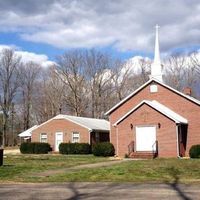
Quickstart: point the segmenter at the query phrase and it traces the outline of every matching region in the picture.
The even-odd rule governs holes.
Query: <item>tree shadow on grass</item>
[[[174,167],[170,167],[169,169],[168,167],[168,170],[170,174],[173,179],[173,182],[171,183],[167,183],[172,189],[176,191],[180,198],[184,200],[193,200],[187,196],[184,192],[183,189],[182,190],[179,183],[180,175],[180,171]]]

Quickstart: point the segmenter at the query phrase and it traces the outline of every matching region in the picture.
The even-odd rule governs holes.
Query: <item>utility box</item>
[[[3,149],[0,149],[0,166],[4,165],[3,164]]]

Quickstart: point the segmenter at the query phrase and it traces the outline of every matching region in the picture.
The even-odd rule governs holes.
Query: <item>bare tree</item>
[[[191,63],[195,69],[199,76],[200,76],[200,53],[196,52],[195,52],[190,55],[191,61]]]
[[[19,57],[15,55],[13,50],[9,49],[4,49],[1,54],[0,63],[0,102],[1,108],[3,112],[3,130],[2,145],[5,146],[7,142],[7,131],[8,121],[11,109],[12,104],[17,91],[17,89],[19,86],[19,76],[18,69],[20,62],[20,57]]]
[[[115,63],[115,67],[113,69],[113,77],[112,75],[115,91],[117,95],[117,101],[120,101],[126,96],[132,92],[147,81],[149,78],[150,65],[151,65],[150,61],[146,60],[141,58],[141,59],[138,60],[137,64],[134,64],[131,60],[129,61],[124,62],[118,61]]]
[[[23,126],[24,130],[30,128],[31,122],[30,123],[31,115],[31,110],[33,97],[34,93],[34,88],[36,80],[37,81],[40,70],[40,66],[38,64],[31,62],[21,65],[20,70],[20,83],[22,96],[23,106]]]
[[[38,81],[35,87],[36,88],[36,92],[33,97],[33,110],[35,114],[35,120],[39,123],[43,122],[56,115],[60,113],[61,113],[61,107],[63,110],[65,106],[63,102],[64,101],[65,85],[56,72],[56,68],[55,66],[51,66],[47,69],[43,70],[41,70],[42,74],[40,78],[40,81]]]
[[[88,105],[87,98],[87,92],[85,76],[85,71],[83,59],[83,52],[81,51],[76,50],[74,51],[70,51],[66,53],[58,58],[58,65],[59,63],[58,72],[60,75],[61,79],[65,82],[68,90],[68,92],[66,96],[65,101],[68,106],[72,111],[74,115],[79,116],[83,115]]]
[[[184,56],[171,56],[165,63],[165,80],[167,84],[180,91],[182,90],[183,84],[183,79],[185,72],[185,70],[186,60]]]
[[[65,105],[62,105],[64,100],[65,90],[65,85],[58,75],[55,66],[52,66],[49,70],[48,75],[49,79],[45,81],[45,93],[48,99],[50,105],[51,111],[51,115],[54,116],[59,113],[61,112],[62,108]]]
[[[119,60],[117,60],[113,69],[112,70],[113,75],[112,76],[112,80],[114,84],[114,88],[117,99],[117,101],[121,101],[125,96],[127,91],[127,86],[128,80],[130,76],[131,70],[130,66],[127,67],[127,63],[125,68],[125,63],[124,63]]]
[[[110,87],[107,86],[110,84],[111,76],[111,70],[109,69],[111,64],[110,60],[112,60],[104,53],[102,53],[93,49],[89,51],[85,51],[84,58],[86,73],[86,80],[88,81],[88,85],[90,102],[90,108],[91,116],[97,118],[102,118],[105,111],[105,104],[104,106],[105,101],[103,100],[105,96],[107,91]],[[109,100],[108,98],[106,102],[108,104]]]
[[[151,62],[149,60],[141,59],[140,59],[138,63],[138,68],[139,72],[138,75],[137,84],[140,86],[149,80],[149,76],[150,72]]]
[[[165,66],[165,80],[167,83],[168,84],[174,88],[180,91],[182,91],[184,87],[187,87],[194,88],[197,80],[196,71],[197,67],[195,66],[193,58],[191,56],[187,56],[177,55],[176,56],[172,56],[166,61]]]

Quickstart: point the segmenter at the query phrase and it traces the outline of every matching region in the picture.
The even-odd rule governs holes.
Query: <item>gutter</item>
[[[179,147],[178,134],[178,130],[179,124],[176,124],[176,129],[177,143],[177,157],[180,158],[179,151]]]

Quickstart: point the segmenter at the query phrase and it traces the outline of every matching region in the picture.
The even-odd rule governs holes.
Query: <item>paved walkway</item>
[[[4,149],[4,155],[19,155],[20,154],[20,150],[18,149]]]
[[[34,176],[45,177],[51,176],[63,173],[66,173],[78,170],[85,169],[91,169],[101,167],[105,167],[110,166],[124,162],[130,161],[132,159],[124,159],[122,160],[115,160],[103,162],[89,164],[85,164],[77,166],[72,166],[74,167],[60,169],[54,170],[49,170],[39,173],[34,174]]]
[[[0,199],[3,200],[56,200],[80,200],[84,199],[91,200],[110,200],[115,199],[130,200],[145,199],[152,200],[150,199],[158,200],[162,199],[163,200],[200,200],[200,185],[188,185],[166,184],[145,184],[123,183],[75,183],[53,184],[25,184],[0,184]]]

